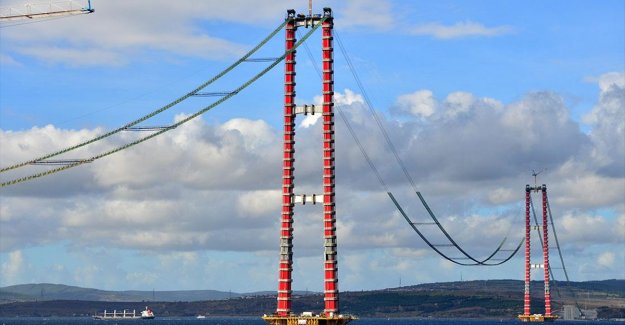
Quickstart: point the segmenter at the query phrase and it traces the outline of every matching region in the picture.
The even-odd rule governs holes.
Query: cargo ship
[[[141,311],[138,315],[135,310],[130,311],[125,309],[121,311],[113,310],[112,312],[106,310],[101,314],[97,314],[93,316],[93,319],[100,320],[111,320],[134,319],[154,319],[155,317],[154,313],[150,308],[146,306],[145,310]]]

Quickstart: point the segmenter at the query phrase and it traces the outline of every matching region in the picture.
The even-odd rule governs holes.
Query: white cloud
[[[511,33],[514,29],[510,26],[505,26],[487,27],[478,22],[468,21],[461,22],[458,22],[452,25],[445,25],[437,22],[424,24],[413,27],[409,30],[410,33],[416,35],[428,35],[440,39],[447,39],[471,37],[487,36],[488,37],[497,36]]]
[[[176,253],[171,253],[164,255],[159,256],[159,261],[161,266],[168,268],[179,266],[186,266],[198,263],[198,254],[194,252],[174,252]]]
[[[8,259],[2,263],[2,282],[7,283],[11,283],[17,279],[22,271],[24,266],[24,259],[21,250],[16,250],[8,253]]]
[[[625,189],[622,177],[611,177],[594,172],[594,168],[588,168],[595,165],[591,156],[586,158],[589,161],[581,162],[568,161],[559,166],[557,170],[553,172],[554,177],[561,178],[560,182],[551,186],[553,190],[561,194],[552,200],[563,205],[574,207],[584,208],[623,203],[623,197],[625,197]]]
[[[513,202],[519,199],[519,193],[510,188],[496,188],[488,193],[488,198],[491,203],[496,204],[501,204]]]
[[[241,118],[236,118],[230,120],[223,124],[222,129],[226,131],[233,131],[235,130],[241,134],[244,140],[244,144],[247,151],[252,151],[271,146],[276,143],[279,139],[276,134],[276,133],[266,122],[259,120],[253,121]]]
[[[238,200],[238,209],[242,215],[254,218],[272,214],[278,215],[280,211],[278,205],[273,203],[280,201],[282,192],[278,190],[265,190],[263,191],[252,191],[241,194]]]
[[[1,54],[0,55],[0,65],[13,65],[18,66],[21,64],[11,56],[4,53],[3,53]]]
[[[618,87],[623,88],[625,87],[625,74],[621,72],[610,72],[603,74],[598,77],[588,77],[584,79],[590,82],[594,82],[598,84],[600,88],[601,92],[607,92],[610,88],[614,86]]]
[[[604,252],[597,257],[597,263],[599,267],[607,268],[611,268],[614,264],[615,260],[615,254],[611,252]]]
[[[390,251],[392,252],[394,256],[401,257],[418,258],[423,257],[429,254],[431,252],[427,249],[423,249],[403,248],[394,248]]]
[[[468,112],[477,99],[472,94],[465,92],[455,92],[449,94],[445,100],[444,104],[445,106],[445,114],[451,117],[467,112]]]
[[[618,225],[616,220],[610,219],[600,215],[581,214],[573,212],[569,212],[558,218],[558,214],[554,216],[554,221],[558,230],[558,235],[563,245],[570,246],[583,247],[584,245],[617,244],[623,239],[618,236]]]
[[[433,93],[429,90],[421,90],[408,94],[399,96],[397,100],[395,105],[396,109],[400,112],[408,113],[418,117],[426,118],[432,116],[435,112],[437,108],[437,103],[433,96]]]
[[[343,93],[339,92],[336,92],[334,97],[336,105],[347,105],[347,106],[359,103],[360,104],[364,104],[364,100],[362,95],[356,93],[349,89],[344,89]],[[318,99],[321,100],[321,98]]]
[[[592,126],[590,138],[594,144],[592,151],[592,155],[595,165],[599,166],[600,173],[605,175],[625,177],[625,109],[625,73],[605,73],[597,79],[600,89],[599,101],[588,114],[583,117],[584,121]]]
[[[617,219],[616,231],[618,236],[620,236],[621,239],[625,238],[625,214],[621,214]]]
[[[18,162],[25,161],[35,158],[32,153],[36,153],[48,152],[75,145],[87,138],[91,138],[102,132],[102,129],[98,128],[91,130],[84,129],[80,130],[65,130],[57,128],[52,125],[47,125],[43,127],[34,127],[26,131],[12,131],[0,132],[0,141],[3,145],[2,150],[4,154],[0,158],[0,163],[4,166],[13,164]]]
[[[108,247],[152,254],[168,265],[182,264],[192,272],[204,267],[199,251],[254,253],[276,251],[280,207],[281,131],[262,121],[237,118],[221,123],[210,124],[198,118],[157,138],[94,163],[34,181],[3,189],[0,245],[4,253],[71,239],[73,245],[86,248]],[[515,204],[522,200],[525,184],[532,180],[528,172],[537,165],[549,168],[541,177],[549,186],[550,200],[562,246],[569,250],[585,250],[584,245],[618,245],[623,239],[622,213],[616,218],[587,210],[623,211],[622,177],[605,174],[598,175],[590,154],[594,144],[571,118],[563,101],[553,93],[532,93],[508,105],[464,92],[454,92],[438,102],[430,90],[421,90],[417,99],[426,99],[426,107],[406,116],[399,122],[380,115],[402,158],[440,220],[452,236],[476,257],[488,256],[505,235],[509,237],[506,248],[516,245],[523,209]],[[387,269],[399,273],[415,266],[421,258],[435,258],[395,209],[386,194],[380,188],[342,122],[337,121],[338,218],[337,227],[341,252],[366,268],[349,279],[347,283],[361,283],[366,275]],[[425,212],[407,186],[360,96],[346,89],[336,94],[337,106],[345,115],[390,187],[415,221],[427,221]],[[3,166],[92,137],[104,131],[97,129],[66,130],[51,126],[18,132],[0,131]],[[320,185],[320,124],[298,130],[296,179],[299,193],[315,193]],[[319,206],[299,207],[296,223],[297,245],[300,258],[316,260],[322,237]],[[87,284],[121,266],[99,264],[97,269],[67,267],[75,277]],[[86,157],[136,138],[137,133],[125,133],[82,151]],[[371,249],[389,255],[388,260],[369,263],[360,256]],[[404,97],[406,113],[423,102],[410,96]],[[434,227],[427,232],[437,243],[446,240]],[[235,261],[221,260],[216,264],[237,267]],[[619,124],[599,124],[607,131]],[[123,271],[123,278],[142,276]],[[444,270],[455,277],[456,268],[450,267]],[[147,269],[146,282],[156,281]],[[427,113],[428,123],[422,121],[423,112]],[[13,174],[2,173],[3,180]],[[610,257],[601,257],[605,265]]]
[[[201,25],[201,22],[218,20],[246,24],[263,24],[279,20],[283,15],[286,2],[276,1],[256,6],[252,13],[248,10],[250,3],[246,1],[231,1],[227,3],[216,1],[180,1],[173,3],[169,1],[129,1],[110,0],[94,3],[95,13],[63,19],[3,28],[3,50],[19,62],[17,55],[31,56],[48,62],[72,65],[118,65],[148,58],[159,51],[177,55],[190,56],[211,59],[224,59],[239,55],[248,45],[231,42],[224,39],[222,31]]]
[[[381,30],[386,30],[391,28],[395,23],[394,13],[392,11],[392,7],[390,2],[386,0],[348,0],[340,10],[344,15],[337,23],[339,28],[346,27],[366,27]]]
[[[111,65],[120,65],[128,62],[120,52],[98,48],[65,48],[54,45],[49,46],[16,47],[16,51],[22,54],[34,57],[40,60],[52,63],[63,63],[72,66],[98,65],[104,63]]]
[[[209,125],[199,118],[152,140],[88,165],[58,175],[56,179],[64,179],[69,192],[58,192],[59,182],[46,177],[36,186],[31,183],[8,188],[6,203],[11,209],[3,207],[3,222],[9,223],[27,213],[28,205],[20,206],[21,195],[71,196],[86,190],[81,200],[70,204],[61,201],[48,213],[26,217],[27,223],[42,217],[83,242],[115,241],[121,247],[144,248],[155,242],[154,249],[233,248],[237,250],[251,250],[271,247],[273,219],[279,209],[279,200],[281,152],[279,131],[264,122],[237,118],[218,125]],[[458,196],[451,201],[475,200],[476,204],[503,205],[518,201],[529,172],[526,160],[541,161],[562,180],[549,184],[553,207],[609,206],[620,203],[619,179],[596,176],[592,170],[584,169],[583,151],[578,147],[584,136],[567,116],[562,101],[549,93],[538,93],[506,106],[462,92],[452,93],[439,105],[431,91],[421,91],[404,97],[409,105],[425,97],[429,106],[440,106],[441,110],[426,110],[433,123],[426,125],[382,119],[413,174],[435,206],[439,207],[440,193],[448,192]],[[347,213],[373,222],[382,214],[391,222],[370,229],[348,218],[341,221],[347,246],[404,247],[413,234],[409,231],[397,232],[405,223],[383,193],[378,196],[356,194],[341,197],[350,208]],[[5,131],[0,134],[3,145],[3,164],[31,158],[33,152],[40,153],[91,137],[102,130],[64,130],[48,126],[20,132]],[[400,176],[360,96],[350,91],[337,94],[337,103],[345,103],[340,108],[351,122],[361,141],[389,184],[400,187],[405,182]],[[374,177],[340,121],[337,125],[337,160],[341,187],[348,191],[380,191]],[[318,154],[319,127],[312,127],[299,131],[297,177],[299,185],[320,183]],[[245,231],[259,231],[263,245],[250,245],[249,240],[235,243],[217,229],[238,227]],[[84,150],[87,157],[135,138],[137,134],[125,134]],[[450,219],[449,225],[459,224],[458,235],[465,229],[479,229],[465,222],[480,224],[479,219],[468,218],[461,223]],[[443,215],[464,215],[465,206],[460,203],[449,205]],[[8,248],[24,240],[12,235],[4,238]],[[466,239],[470,241],[482,238],[478,230]],[[507,222],[494,235],[505,234]],[[555,126],[547,137],[545,125]],[[537,160],[535,152],[550,154]],[[47,201],[35,199],[28,204],[42,204]],[[480,191],[467,191],[478,183]],[[121,225],[131,225],[140,229],[126,229]],[[38,238],[57,240],[43,234]],[[175,225],[168,222],[173,219],[180,220]],[[564,166],[576,166],[567,171]]]

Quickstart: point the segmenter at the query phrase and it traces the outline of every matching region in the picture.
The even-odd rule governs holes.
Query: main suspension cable
[[[472,260],[475,263],[464,263],[454,260],[435,248],[418,229],[415,223],[407,216],[399,203],[388,189],[375,165],[371,160],[355,134],[349,122],[340,109],[338,110],[343,121],[348,126],[348,130],[356,142],[367,162],[397,208],[404,217],[421,238],[441,256],[459,265],[500,265],[512,258],[518,251],[523,241],[522,239],[519,244],[513,252],[501,262],[492,264],[486,262],[490,260],[500,251],[507,240],[507,236],[505,236],[497,248],[484,260],[478,260],[463,250],[444,228],[427,203],[421,194],[417,189],[414,181],[404,164],[378,115],[375,111],[367,93],[360,79],[342,42],[338,32],[334,32],[340,49],[363,96],[365,103],[384,137],[389,148],[392,152],[407,179],[434,223],[439,229],[451,244],[455,248],[468,259]]]
[[[366,104],[369,110],[385,139],[387,144],[401,168],[404,174],[410,183],[414,191],[417,192],[417,188],[413,179],[409,173],[405,165],[399,155],[398,152],[390,138],[387,131],[375,110],[372,108],[374,107],[368,95],[346,50],[338,33],[335,33],[338,45],[358,86],[358,87],[362,94]]]
[[[421,193],[417,191],[416,193],[420,200],[423,205],[430,216],[430,217],[445,236],[453,246],[457,248],[464,256],[480,265],[489,260],[499,251],[507,239],[507,236],[505,236],[500,244],[492,254],[486,259],[482,261],[479,261],[470,255],[460,247],[444,228],[438,220],[423,197]]]
[[[523,242],[523,238],[509,256],[498,263],[485,263],[494,257],[502,248],[507,239],[506,235],[497,248],[484,260],[477,260],[463,250],[451,237],[445,230],[432,212],[420,193],[417,191],[413,181],[406,169],[403,169],[415,191],[428,211],[435,224],[436,224],[451,242],[450,246],[456,247],[467,259],[471,259],[474,263],[467,263],[459,262],[455,259],[448,256],[436,247],[441,245],[435,245],[430,242],[417,227],[417,223],[411,221],[384,181],[380,173],[355,133],[353,128],[341,108],[342,106],[337,106],[339,114],[370,168],[373,172],[381,185],[385,190],[401,214],[415,231],[426,243],[429,246],[442,257],[454,263],[461,265],[483,265],[490,266],[503,264],[513,257],[518,252]],[[394,147],[374,110],[373,112],[371,103],[362,84],[359,79],[351,62],[338,35],[336,35],[343,55],[349,63],[348,64],[365,98],[369,108],[386,138],[390,146]],[[308,45],[304,42],[304,47],[318,75],[321,76],[320,71],[316,64]],[[395,149],[393,153],[398,153]],[[397,157],[401,163],[399,156]]]
[[[337,105],[336,110],[345,124],[350,134],[356,143],[359,149],[365,160],[383,188],[387,193],[389,190],[380,173],[375,165],[372,161],[356,134],[351,124],[340,107],[344,107],[344,105]],[[313,55],[307,43],[303,43],[304,48],[319,78],[322,79],[322,73],[317,63],[314,59]]]
[[[140,118],[126,124],[118,128],[78,144],[37,158],[6,167],[0,169],[0,173],[26,166],[61,154],[69,152],[87,145],[104,139],[132,127],[157,115],[193,96],[199,91],[205,88],[230,72],[239,65],[244,62],[253,54],[266,44],[270,40],[285,26],[287,21],[286,20],[256,46],[234,63],[210,79],[189,92],[164,106]]]
[[[437,253],[442,257],[456,264],[464,266],[475,266],[479,265],[484,266],[495,266],[503,264],[509,260],[518,252],[522,245],[524,239],[522,239],[517,246],[511,253],[511,254],[504,259],[496,263],[485,263],[492,259],[501,249],[505,241],[505,237],[504,239],[493,253],[485,259],[480,261],[473,259],[475,263],[466,263],[457,261],[458,258],[452,258],[448,256],[438,249],[436,245],[432,244],[421,232],[416,225],[416,223],[411,220],[404,211],[402,207],[394,197],[391,192],[387,192],[387,194],[391,199],[399,211],[413,229],[426,244]],[[457,245],[453,244],[451,245],[459,249]]]
[[[11,180],[6,182],[0,183],[0,187],[3,187],[16,184],[45,176],[71,168],[99,159],[131,147],[169,131],[193,119],[198,116],[203,114],[218,105],[237,94],[242,90],[246,88],[272,69],[286,57],[290,53],[296,50],[313,32],[317,30],[326,19],[324,16],[319,24],[315,25],[304,37],[295,44],[293,48],[283,53],[281,57],[276,58],[274,62],[252,78],[235,90],[224,96],[210,105],[191,115],[168,127],[122,146],[84,160],[80,160],[70,164],[43,172]]]

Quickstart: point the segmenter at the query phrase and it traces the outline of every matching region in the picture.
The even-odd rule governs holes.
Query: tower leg
[[[280,251],[278,297],[276,314],[280,316],[288,316],[291,312],[292,273],[293,221],[293,196],[295,125],[295,50],[285,56],[285,83],[284,87],[285,91],[284,104],[284,136],[282,196],[282,208],[280,238]],[[286,33],[286,51],[291,50],[294,46],[296,42],[295,32],[296,28],[294,17],[294,11],[289,11],[287,16]]]
[[[322,67],[323,97],[322,109],[323,121],[323,176],[324,210],[323,214],[324,230],[324,299],[325,303],[324,314],[330,316],[339,313],[338,283],[336,231],[335,188],[334,116],[334,106],[333,97],[334,93],[333,76],[333,20],[330,8],[324,8],[324,15],[326,19],[322,25],[322,55],[323,63]]]
[[[545,305],[545,317],[551,317],[551,300],[549,283],[550,279],[549,253],[548,236],[548,226],[547,203],[547,197],[546,186],[544,183],[542,187],[543,219],[543,242],[544,274],[544,283]]]
[[[523,316],[529,316],[531,312],[530,311],[530,254],[530,203],[531,187],[528,185],[526,185],[526,199],[525,206],[526,204],[525,219],[525,275],[524,298],[524,309]]]

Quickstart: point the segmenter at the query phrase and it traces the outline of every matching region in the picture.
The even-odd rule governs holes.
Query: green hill
[[[156,291],[152,300],[152,291],[106,291],[48,284],[38,284],[6,287],[0,289],[0,299],[12,295],[17,298],[2,305],[0,309],[0,317],[31,316],[59,316],[90,315],[103,310],[143,309],[147,303],[159,316],[190,316],[209,313],[216,316],[256,316],[272,312],[276,306],[276,293],[263,295],[255,294],[232,294],[224,292],[216,292],[218,298],[200,299],[212,291]],[[449,318],[514,318],[523,308],[523,282],[516,280],[489,280],[425,284],[380,290],[341,293],[341,309],[343,313],[350,313],[365,317],[426,317]],[[586,282],[556,283],[552,290],[552,309],[557,312],[565,305],[577,302],[586,308],[597,309],[600,318],[625,318],[625,280],[607,280]],[[297,291],[293,296],[293,308],[295,312],[309,311],[318,312],[323,309],[323,297],[320,293],[305,294]],[[542,282],[531,282],[532,312],[543,312],[540,307],[544,304]],[[97,300],[82,299],[95,296]],[[42,288],[45,300],[40,299]],[[140,300],[126,300],[138,296]]]
[[[194,301],[226,299],[241,296],[241,294],[211,290],[166,291],[139,291],[135,290],[125,291],[110,291],[57,284],[51,284],[43,283],[41,284],[29,284],[17,285],[0,288],[0,301],[8,302],[15,301],[35,301],[58,300],[95,301],[115,301],[126,302],[149,301]]]

